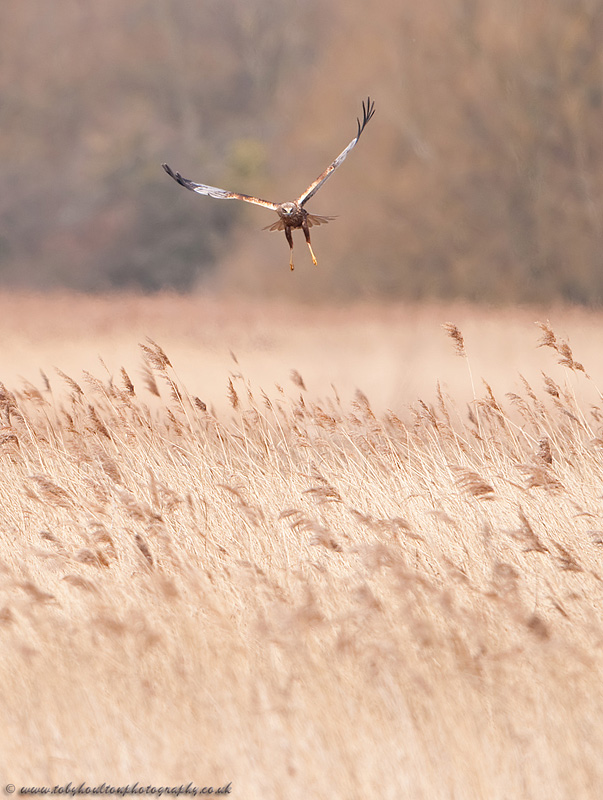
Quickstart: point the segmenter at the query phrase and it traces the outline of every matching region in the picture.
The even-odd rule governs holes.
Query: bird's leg
[[[310,252],[312,259],[314,265],[317,265],[317,260],[313,251],[311,244],[309,227],[306,222],[302,226],[304,233]]]
[[[292,235],[290,227],[286,226],[285,229],[285,234],[290,247],[290,268],[292,272],[294,270],[293,257],[293,242]]]

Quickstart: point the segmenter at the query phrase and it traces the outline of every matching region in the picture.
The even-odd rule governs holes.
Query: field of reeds
[[[462,308],[250,311],[188,298],[83,300],[68,311],[68,298],[2,298],[0,324],[5,344],[0,363],[0,698],[2,781],[16,786],[113,785],[224,787],[240,798],[589,798],[603,790],[603,398],[597,340],[603,325],[594,313],[491,312]]]

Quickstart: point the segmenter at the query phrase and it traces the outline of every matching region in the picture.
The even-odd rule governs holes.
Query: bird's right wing
[[[277,210],[279,205],[253,196],[228,191],[215,187],[196,183],[190,180],[183,178],[179,172],[174,173],[170,167],[164,163],[162,166],[166,173],[178,183],[188,189],[197,193],[219,199],[237,199],[254,204],[259,205],[272,210]]]

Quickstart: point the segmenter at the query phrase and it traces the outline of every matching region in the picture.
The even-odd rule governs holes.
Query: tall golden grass
[[[180,379],[178,361],[161,342],[142,338],[139,370],[60,372],[0,389],[1,603],[0,712],[5,733],[0,750],[3,780],[18,785],[97,784],[232,785],[232,796],[249,798],[356,797],[563,798],[594,797],[603,787],[602,586],[603,504],[603,399],[579,352],[545,320],[527,346],[547,371],[537,382],[518,379],[502,394],[481,381],[470,356],[474,340],[455,319],[437,330],[468,390],[468,405],[435,383],[431,398],[416,399],[411,407],[377,411],[363,390],[347,401],[334,390],[322,399],[310,392],[302,369],[292,371],[287,385],[261,390],[231,363],[222,412],[212,411],[212,398],[198,396]]]

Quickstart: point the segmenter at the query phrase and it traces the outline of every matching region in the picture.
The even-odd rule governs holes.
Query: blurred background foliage
[[[247,0],[102,0],[3,0],[0,22],[0,287],[66,287],[89,291],[126,288],[152,291],[164,288],[292,295],[306,299],[367,297],[408,298],[457,297],[500,303],[562,300],[595,305],[603,303],[603,4],[598,0],[377,0],[369,8],[363,0]],[[193,196],[169,180],[159,165],[165,161],[192,179],[281,201],[297,196],[352,138],[361,101],[368,93],[376,99],[377,112],[359,147],[308,206],[312,212],[338,215],[337,221],[313,233],[319,268],[312,267],[301,235],[296,240],[296,273],[288,273],[288,249],[284,236],[260,232],[274,218],[261,208]]]

